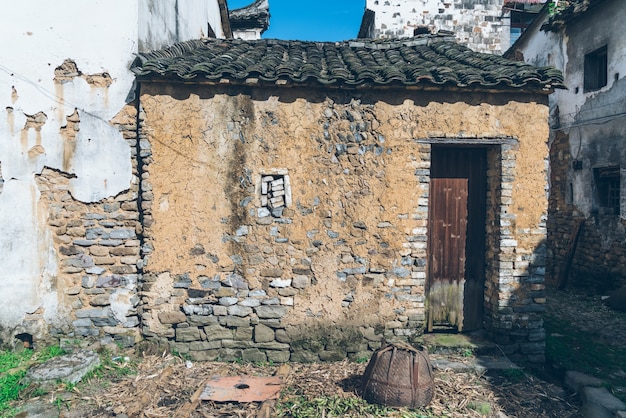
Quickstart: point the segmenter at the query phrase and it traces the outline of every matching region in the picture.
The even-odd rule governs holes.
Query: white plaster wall
[[[224,38],[219,11],[219,6],[216,0],[139,0],[139,51],[143,52],[162,48],[180,40],[197,39],[208,35],[209,24],[218,38]]]
[[[586,103],[610,92],[616,82],[615,75],[619,73],[619,79],[626,75],[626,35],[620,30],[626,17],[626,8],[618,1],[614,1],[597,13],[589,13],[579,23],[570,25],[569,29],[558,33],[542,31],[538,29],[547,19],[547,15],[539,22],[533,23],[532,36],[527,36],[524,41],[515,46],[523,52],[525,62],[539,66],[549,65],[559,69],[563,72],[565,83],[568,90],[558,90],[550,96],[551,107],[559,105],[560,121],[562,125],[572,124],[578,112]],[[607,86],[595,91],[584,92],[584,55],[608,43],[609,47],[608,78]],[[621,96],[617,95],[614,100],[619,101]]]
[[[4,186],[0,192],[0,334],[17,329],[27,314],[40,310],[47,324],[61,325],[67,323],[70,308],[59,305],[57,294],[64,290],[56,287],[57,261],[50,233],[46,227],[47,213],[38,203],[40,196],[34,177],[46,166],[71,175],[70,192],[74,199],[87,203],[113,196],[129,188],[132,180],[130,148],[120,133],[109,122],[134,95],[134,77],[129,68],[140,43],[157,47],[164,41],[175,42],[198,37],[206,33],[207,19],[219,22],[218,1],[82,0],[33,0],[26,2],[13,2],[0,13],[0,33],[3,44],[0,48],[0,165]],[[113,83],[107,87],[94,87],[80,76],[60,84],[54,82],[54,70],[67,59],[73,60],[82,74],[109,73]],[[76,110],[80,119],[80,129],[75,140],[76,148],[71,159],[64,162],[64,139],[59,130],[67,124],[66,117]],[[47,116],[40,130],[24,129],[27,117],[40,112]],[[213,29],[221,34],[220,25],[213,24]],[[157,27],[163,36],[154,36]]]
[[[567,37],[563,37],[553,32],[548,32],[540,30],[543,24],[547,22],[548,18],[548,13],[540,14],[518,41],[512,48],[517,50],[523,53],[524,62],[536,66],[551,66],[560,70],[564,71],[568,63],[568,59],[567,52],[565,48],[568,42]],[[560,108],[560,112],[569,111],[565,109],[570,107],[569,101],[563,98],[569,94],[568,90],[558,89],[549,96],[550,104],[550,113],[553,114],[555,107],[563,101],[564,109]]]
[[[235,39],[250,40],[256,40],[261,39],[261,31],[262,30],[259,29],[255,30],[243,30],[233,31],[233,36]]]

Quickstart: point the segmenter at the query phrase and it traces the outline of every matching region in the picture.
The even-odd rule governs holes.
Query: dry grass
[[[38,398],[39,402],[56,403],[61,407],[61,416],[66,418],[127,416],[132,417],[262,417],[295,416],[295,411],[311,404],[330,405],[332,400],[355,406],[354,410],[341,416],[364,417],[456,417],[538,418],[542,417],[575,418],[582,416],[576,399],[566,394],[561,388],[531,375],[512,370],[506,370],[496,374],[457,373],[450,370],[435,370],[435,398],[424,410],[397,410],[369,407],[359,398],[360,381],[366,365],[345,361],[336,363],[292,364],[282,366],[211,362],[195,363],[189,369],[181,358],[165,353],[161,355],[145,355],[137,360],[137,374],[130,376],[105,374],[101,377],[95,376],[73,388],[60,386],[54,391]],[[559,318],[586,335],[597,337],[605,344],[622,344],[626,336],[623,332],[626,316],[607,310],[602,304],[577,295],[560,292],[551,295],[547,317]],[[239,403],[190,402],[211,376],[270,376],[276,374],[283,376],[283,388],[280,399],[275,402],[237,404]],[[317,415],[299,415],[333,417],[333,408],[329,406]],[[21,403],[37,401],[33,391]],[[471,357],[448,359],[459,362],[470,361]],[[611,324],[606,327],[597,327],[598,323]]]
[[[293,364],[280,366],[213,362],[197,363],[188,368],[183,360],[168,354],[160,356],[148,355],[140,360],[136,375],[115,379],[94,377],[64,393],[49,393],[44,397],[51,402],[63,398],[61,416],[66,418],[127,416],[132,417],[258,417],[293,416],[279,405],[287,405],[294,400],[304,402],[316,399],[340,398],[358,405],[365,405],[357,395],[365,365],[346,361],[335,363],[311,364]],[[449,370],[436,370],[435,377],[436,394],[430,405],[422,410],[393,410],[380,408],[378,412],[354,413],[341,416],[372,417],[378,416],[401,417],[500,417],[560,417],[579,417],[578,407],[566,399],[562,390],[548,383],[522,373],[503,374],[492,376],[454,372]],[[238,404],[238,403],[190,402],[211,376],[269,376],[279,374],[284,381],[280,399],[276,402]],[[335,416],[329,408],[323,415],[327,417]]]

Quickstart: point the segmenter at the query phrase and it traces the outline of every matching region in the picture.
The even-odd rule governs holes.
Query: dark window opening
[[[605,44],[604,46],[596,50],[585,55],[584,68],[584,88],[585,92],[599,89],[607,85],[608,71],[608,62],[607,47]]]
[[[597,194],[597,201],[599,208],[604,208],[603,213],[614,214],[620,214],[620,170],[619,166],[612,166],[610,167],[598,168],[594,169],[594,176]]]
[[[532,4],[524,0],[505,0],[503,10],[507,10],[510,11],[510,40],[511,46],[516,41],[535,19],[544,5],[540,3]]]
[[[24,349],[33,349],[33,336],[30,334],[26,333],[22,333],[15,336],[15,338],[21,342]]]

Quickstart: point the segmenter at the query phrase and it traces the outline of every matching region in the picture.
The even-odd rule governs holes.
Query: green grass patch
[[[310,399],[304,396],[300,396],[291,398],[277,405],[277,418],[318,418],[323,416],[328,418],[337,417],[385,417],[408,418],[427,418],[432,416],[419,411],[412,411],[392,408],[371,404],[361,398],[351,397],[327,396]]]
[[[513,383],[518,383],[522,381],[526,376],[524,371],[522,369],[514,368],[510,368],[508,369],[504,369],[500,371],[501,376],[505,378],[509,381]]]
[[[6,411],[10,409],[10,403],[19,398],[20,392],[27,386],[21,382],[28,368],[34,364],[42,363],[51,358],[61,355],[66,353],[57,345],[44,347],[42,350],[36,352],[32,350],[10,351],[0,350],[0,413],[4,416]]]
[[[0,415],[5,416],[3,413],[11,409],[10,404],[13,401],[18,399],[20,391],[24,389],[26,385],[20,382],[26,373],[25,369],[14,373],[3,373],[0,377]]]
[[[105,379],[114,380],[121,379],[127,376],[136,374],[137,364],[129,358],[114,354],[110,351],[105,349],[99,352],[101,364],[97,368],[86,374],[82,381],[89,381],[93,379]]]
[[[40,351],[35,353],[35,357],[38,362],[44,362],[52,358],[67,354],[67,352],[58,345],[54,345],[45,347]]]
[[[491,410],[491,405],[487,402],[477,402],[473,401],[468,403],[468,408],[473,410],[480,414],[480,416],[487,416],[490,414]]]
[[[19,399],[21,391],[28,386],[23,382],[23,378],[26,374],[28,369],[33,366],[44,362],[52,358],[62,355],[67,353],[60,346],[56,345],[51,346],[47,346],[38,351],[28,350],[28,349],[17,351],[0,350],[0,416],[12,416],[15,412],[11,406],[12,401]],[[31,396],[37,396],[44,391],[38,388]]]
[[[26,372],[27,367],[25,365],[30,362],[34,352],[30,350],[24,350],[16,352],[0,350],[0,415],[4,416],[7,411],[11,409],[10,404],[14,400],[18,399],[20,391],[27,386],[20,382]]]
[[[14,352],[1,350],[0,353],[0,373],[8,372],[7,371],[18,367],[27,361],[32,357],[33,353],[31,350],[23,350],[19,352]]]
[[[599,339],[596,334],[580,330],[566,321],[546,315],[545,319],[546,341],[546,354],[547,360],[555,369],[563,371],[576,371],[597,377],[607,382],[610,387],[626,386],[626,379],[614,374],[621,370],[626,372],[626,347],[608,345]],[[621,399],[626,400],[626,396],[618,395]]]

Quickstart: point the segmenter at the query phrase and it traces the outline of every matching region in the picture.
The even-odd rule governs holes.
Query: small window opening
[[[284,209],[291,205],[291,194],[289,178],[288,174],[280,173],[265,174],[261,176],[260,195],[260,201],[262,208],[265,208],[273,217],[278,218],[282,217]]]
[[[26,333],[22,333],[15,336],[15,338],[21,342],[22,348],[27,349],[33,349],[33,338],[31,334]]]
[[[598,168],[594,169],[594,177],[596,185],[597,196],[597,200],[599,208],[604,208],[603,213],[614,214],[619,214],[620,210],[620,170],[619,166],[612,166],[610,167]]]
[[[584,92],[597,90],[607,85],[608,71],[608,62],[607,45],[604,46],[596,50],[585,55],[584,62]]]

